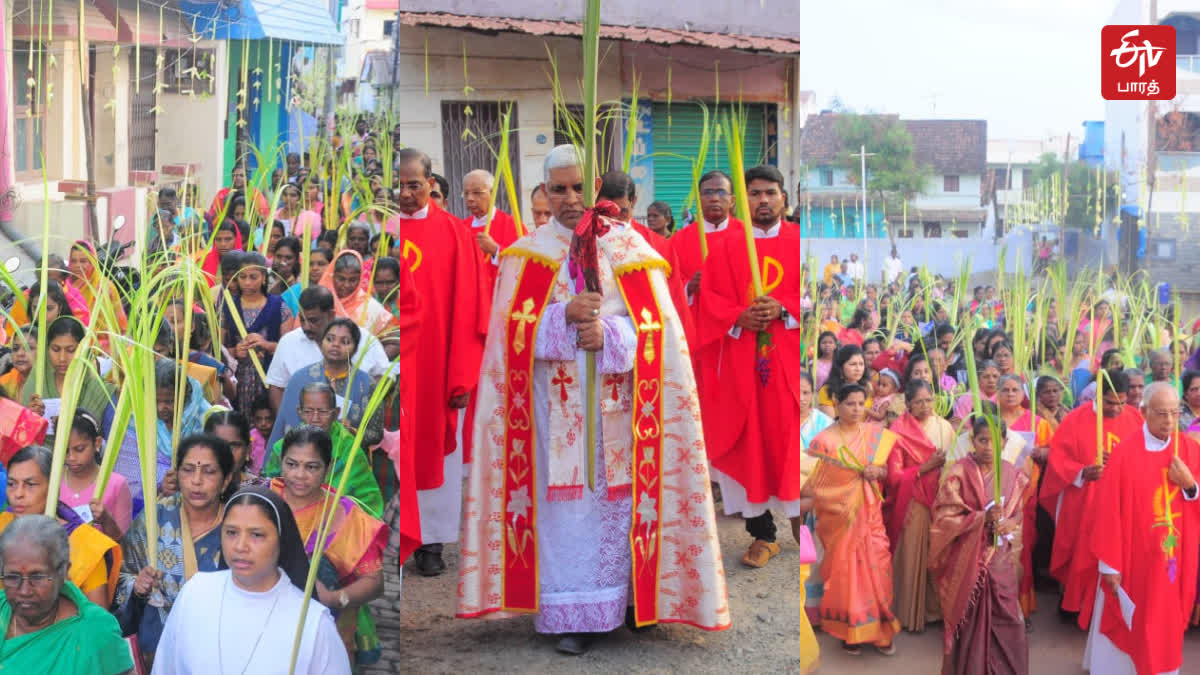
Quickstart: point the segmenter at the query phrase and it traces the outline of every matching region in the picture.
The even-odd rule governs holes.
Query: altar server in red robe
[[[1098,484],[1106,469],[1105,464],[1111,453],[1121,442],[1137,435],[1142,422],[1140,414],[1127,406],[1128,377],[1118,371],[1107,371],[1102,404],[1103,417],[1104,461],[1098,461],[1095,404],[1088,404],[1074,410],[1065,417],[1052,438],[1040,494],[1040,503],[1056,521],[1050,569],[1051,574],[1063,584],[1062,612],[1079,613],[1079,627],[1087,629],[1096,581],[1096,561],[1090,556],[1089,543]]]

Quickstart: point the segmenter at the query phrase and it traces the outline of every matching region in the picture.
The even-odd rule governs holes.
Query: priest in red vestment
[[[704,228],[708,252],[710,256],[722,238],[729,232],[739,233],[743,231],[743,224],[731,215],[733,201],[731,180],[724,171],[714,170],[703,175],[698,184],[701,218],[694,221],[677,232],[669,239],[671,247],[678,261],[679,273],[686,285],[685,289],[688,301],[699,323],[697,296],[700,290],[701,276],[705,261],[699,237],[699,229]]]
[[[730,618],[694,384],[680,322],[667,290],[664,260],[638,235],[610,218],[617,207],[602,200],[594,210],[584,210],[581,167],[573,145],[554,148],[544,163],[553,219],[503,251],[479,385],[479,420],[474,430],[477,459],[469,477],[462,535],[457,616],[464,618],[531,612],[535,631],[558,636],[557,650],[580,655],[598,635],[627,624],[633,628],[659,623],[684,623],[715,631],[729,627]],[[589,377],[588,356],[594,357],[594,378]]]
[[[798,401],[801,395],[802,326],[799,320],[804,287],[802,249],[798,226],[782,219],[784,211],[783,177],[775,167],[761,166],[747,170],[746,179],[753,219],[756,254],[763,287],[763,295],[755,297],[745,236],[731,236],[716,240],[705,269],[706,289],[700,316],[696,361],[704,374],[700,381],[720,384],[701,388],[701,404],[710,460],[727,515],[740,514],[753,541],[741,562],[751,567],[761,567],[780,551],[771,509],[781,510],[787,518],[800,518],[808,510],[800,498],[803,479],[800,468],[805,448],[801,440],[802,413]]]
[[[1096,513],[1095,501],[1098,483],[1106,471],[1106,463],[1119,443],[1138,435],[1142,422],[1141,415],[1126,405],[1129,381],[1122,371],[1108,371],[1102,400],[1104,451],[1104,461],[1098,461],[1095,404],[1087,404],[1068,413],[1056,430],[1051,442],[1039,499],[1042,506],[1055,520],[1050,572],[1064,586],[1060,607],[1062,612],[1077,613],[1080,627],[1086,629],[1091,616],[1091,607],[1097,576],[1095,559],[1091,557],[1088,544],[1094,524],[1092,514]]]
[[[455,541],[461,512],[462,458],[457,439],[461,408],[465,408],[476,385],[491,297],[476,244],[460,221],[431,202],[430,193],[434,184],[429,157],[417,149],[405,148],[395,154],[393,179],[397,181],[396,213],[384,226],[394,239],[392,256],[408,264],[422,305],[421,329],[416,348],[418,395],[414,409],[413,445],[415,453],[415,473],[421,513],[422,548],[413,555],[418,573],[433,576],[446,569],[441,557],[441,544]]]
[[[246,193],[247,173],[244,165],[239,163],[234,166],[231,173],[231,187],[222,188],[213,199],[205,215],[206,219],[212,224],[216,225],[216,219],[227,207],[226,201],[231,192]],[[260,218],[265,219],[269,217],[269,204],[263,194],[257,189],[251,190],[254,207]],[[233,214],[227,212],[224,216],[228,217]],[[251,201],[251,197],[247,195],[247,201]]]
[[[491,200],[495,179],[490,172],[481,169],[468,172],[463,179],[463,196],[469,215],[460,221],[474,237],[481,254],[481,264],[485,278],[485,291],[490,301],[496,283],[500,253],[518,239],[517,225],[510,215],[496,208]],[[475,414],[477,393],[473,393],[471,400],[464,413],[462,423],[465,430],[461,438],[464,465],[472,462],[472,439],[469,431],[473,426]]]
[[[1094,675],[1161,675],[1182,673],[1183,637],[1194,606],[1200,557],[1200,490],[1194,477],[1200,474],[1200,445],[1177,430],[1181,398],[1169,383],[1155,382],[1145,389],[1143,404],[1145,425],[1117,446],[1098,485],[1096,504],[1097,518],[1104,526],[1092,529],[1090,547],[1100,578],[1083,666]]]

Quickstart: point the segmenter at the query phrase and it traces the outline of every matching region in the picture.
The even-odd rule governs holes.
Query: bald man
[[[1156,381],[1146,388],[1143,399],[1144,425],[1118,445],[1098,486],[1096,514],[1103,514],[1104,526],[1093,529],[1090,543],[1100,576],[1083,666],[1094,675],[1167,674],[1182,672],[1183,636],[1194,607],[1200,549],[1200,489],[1194,476],[1200,474],[1200,445],[1177,430],[1181,400],[1173,385]]]
[[[533,189],[530,200],[530,208],[535,228],[538,228],[550,222],[552,215],[551,206],[548,194],[546,192],[545,184],[542,183]]]

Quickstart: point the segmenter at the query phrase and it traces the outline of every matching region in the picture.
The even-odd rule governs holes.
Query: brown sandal
[[[768,542],[757,538],[750,546],[748,550],[741,560],[744,565],[754,568],[760,568],[765,567],[769,560],[780,552],[780,546],[774,542]]]

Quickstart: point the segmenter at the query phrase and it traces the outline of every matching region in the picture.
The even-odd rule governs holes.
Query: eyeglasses
[[[1146,412],[1150,415],[1161,418],[1178,418],[1180,415],[1180,410],[1176,409],[1169,409],[1165,410],[1153,409],[1148,408]]]
[[[701,197],[712,197],[725,198],[730,196],[730,192],[723,189],[705,189],[700,191]]]
[[[464,198],[481,198],[489,196],[491,192],[484,190],[475,190],[471,191],[465,191],[462,193]]]
[[[3,587],[12,590],[18,590],[26,581],[34,588],[45,588],[56,578],[56,574],[34,573],[28,575],[24,575],[17,573],[7,573],[2,576]]]
[[[303,408],[302,408],[300,408],[299,412],[301,416],[310,417],[316,416],[323,417],[327,417],[333,415],[335,411],[334,409]]]

